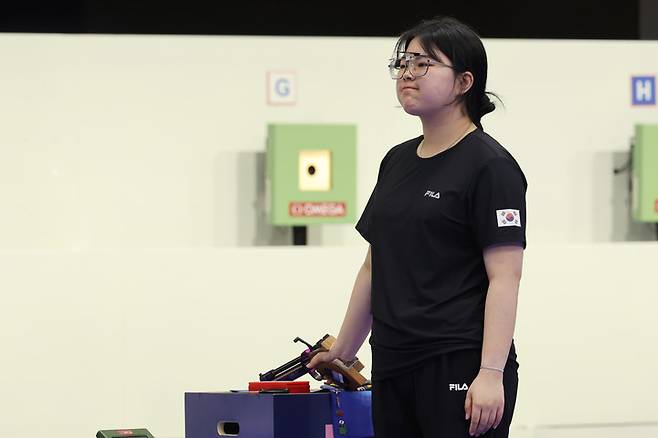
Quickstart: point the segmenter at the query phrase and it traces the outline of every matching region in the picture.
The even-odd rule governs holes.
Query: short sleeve
[[[518,244],[526,248],[526,199],[527,181],[522,171],[516,162],[511,159],[502,157],[491,160],[479,171],[470,185],[469,194],[469,203],[471,218],[471,223],[477,243],[481,249],[494,245],[505,244]]]
[[[371,239],[372,221],[373,211],[378,187],[380,184],[383,172],[392,153],[395,148],[391,148],[382,160],[379,167],[377,182],[368,200],[360,218],[355,227],[357,231],[361,234],[364,239],[370,243],[372,243]]]
[[[357,231],[361,234],[364,239],[372,244],[370,234],[372,218],[372,214],[374,199],[376,194],[377,186],[376,184],[372,192],[364,209],[362,214],[355,227]]]

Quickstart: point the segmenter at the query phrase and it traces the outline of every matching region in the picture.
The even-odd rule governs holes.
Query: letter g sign
[[[277,71],[279,72],[270,71],[267,78],[268,88],[268,105],[294,105],[296,102],[296,74],[293,72]]]
[[[275,86],[275,91],[278,96],[279,97],[284,98],[289,95],[290,91],[290,83],[288,79],[286,78],[281,78],[276,81]]]

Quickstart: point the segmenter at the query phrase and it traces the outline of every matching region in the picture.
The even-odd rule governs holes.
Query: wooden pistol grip
[[[350,367],[346,367],[344,363],[339,359],[336,359],[326,367],[329,368],[344,375],[348,381],[348,388],[352,390],[367,383],[367,379],[359,372],[364,369],[364,365],[357,359]],[[328,351],[334,343],[336,339],[332,335],[327,335],[320,345],[322,348]]]
[[[324,340],[319,345],[327,351],[332,347],[336,340],[333,336],[329,335],[327,335]],[[350,369],[354,369],[359,372],[364,369],[364,365],[358,360],[350,367]]]

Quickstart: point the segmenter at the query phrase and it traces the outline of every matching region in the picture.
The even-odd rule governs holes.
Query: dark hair
[[[395,57],[398,52],[406,51],[412,39],[417,38],[421,46],[428,55],[437,58],[436,47],[452,61],[455,72],[463,73],[467,71],[471,72],[474,78],[473,84],[467,92],[460,96],[459,100],[464,101],[468,117],[481,129],[481,117],[493,111],[496,107],[489,97],[490,94],[500,100],[495,94],[486,92],[487,68],[487,58],[485,50],[479,35],[467,25],[452,17],[446,16],[437,16],[429,20],[424,20],[411,29],[404,32],[399,38],[395,46]]]

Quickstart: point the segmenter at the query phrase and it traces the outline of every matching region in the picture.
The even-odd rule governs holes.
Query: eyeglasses
[[[437,60],[431,58],[427,55],[413,52],[399,52],[397,58],[391,58],[388,66],[391,78],[396,80],[402,78],[406,70],[409,71],[413,78],[421,77],[427,74],[430,65],[441,65],[453,69],[454,67]]]

